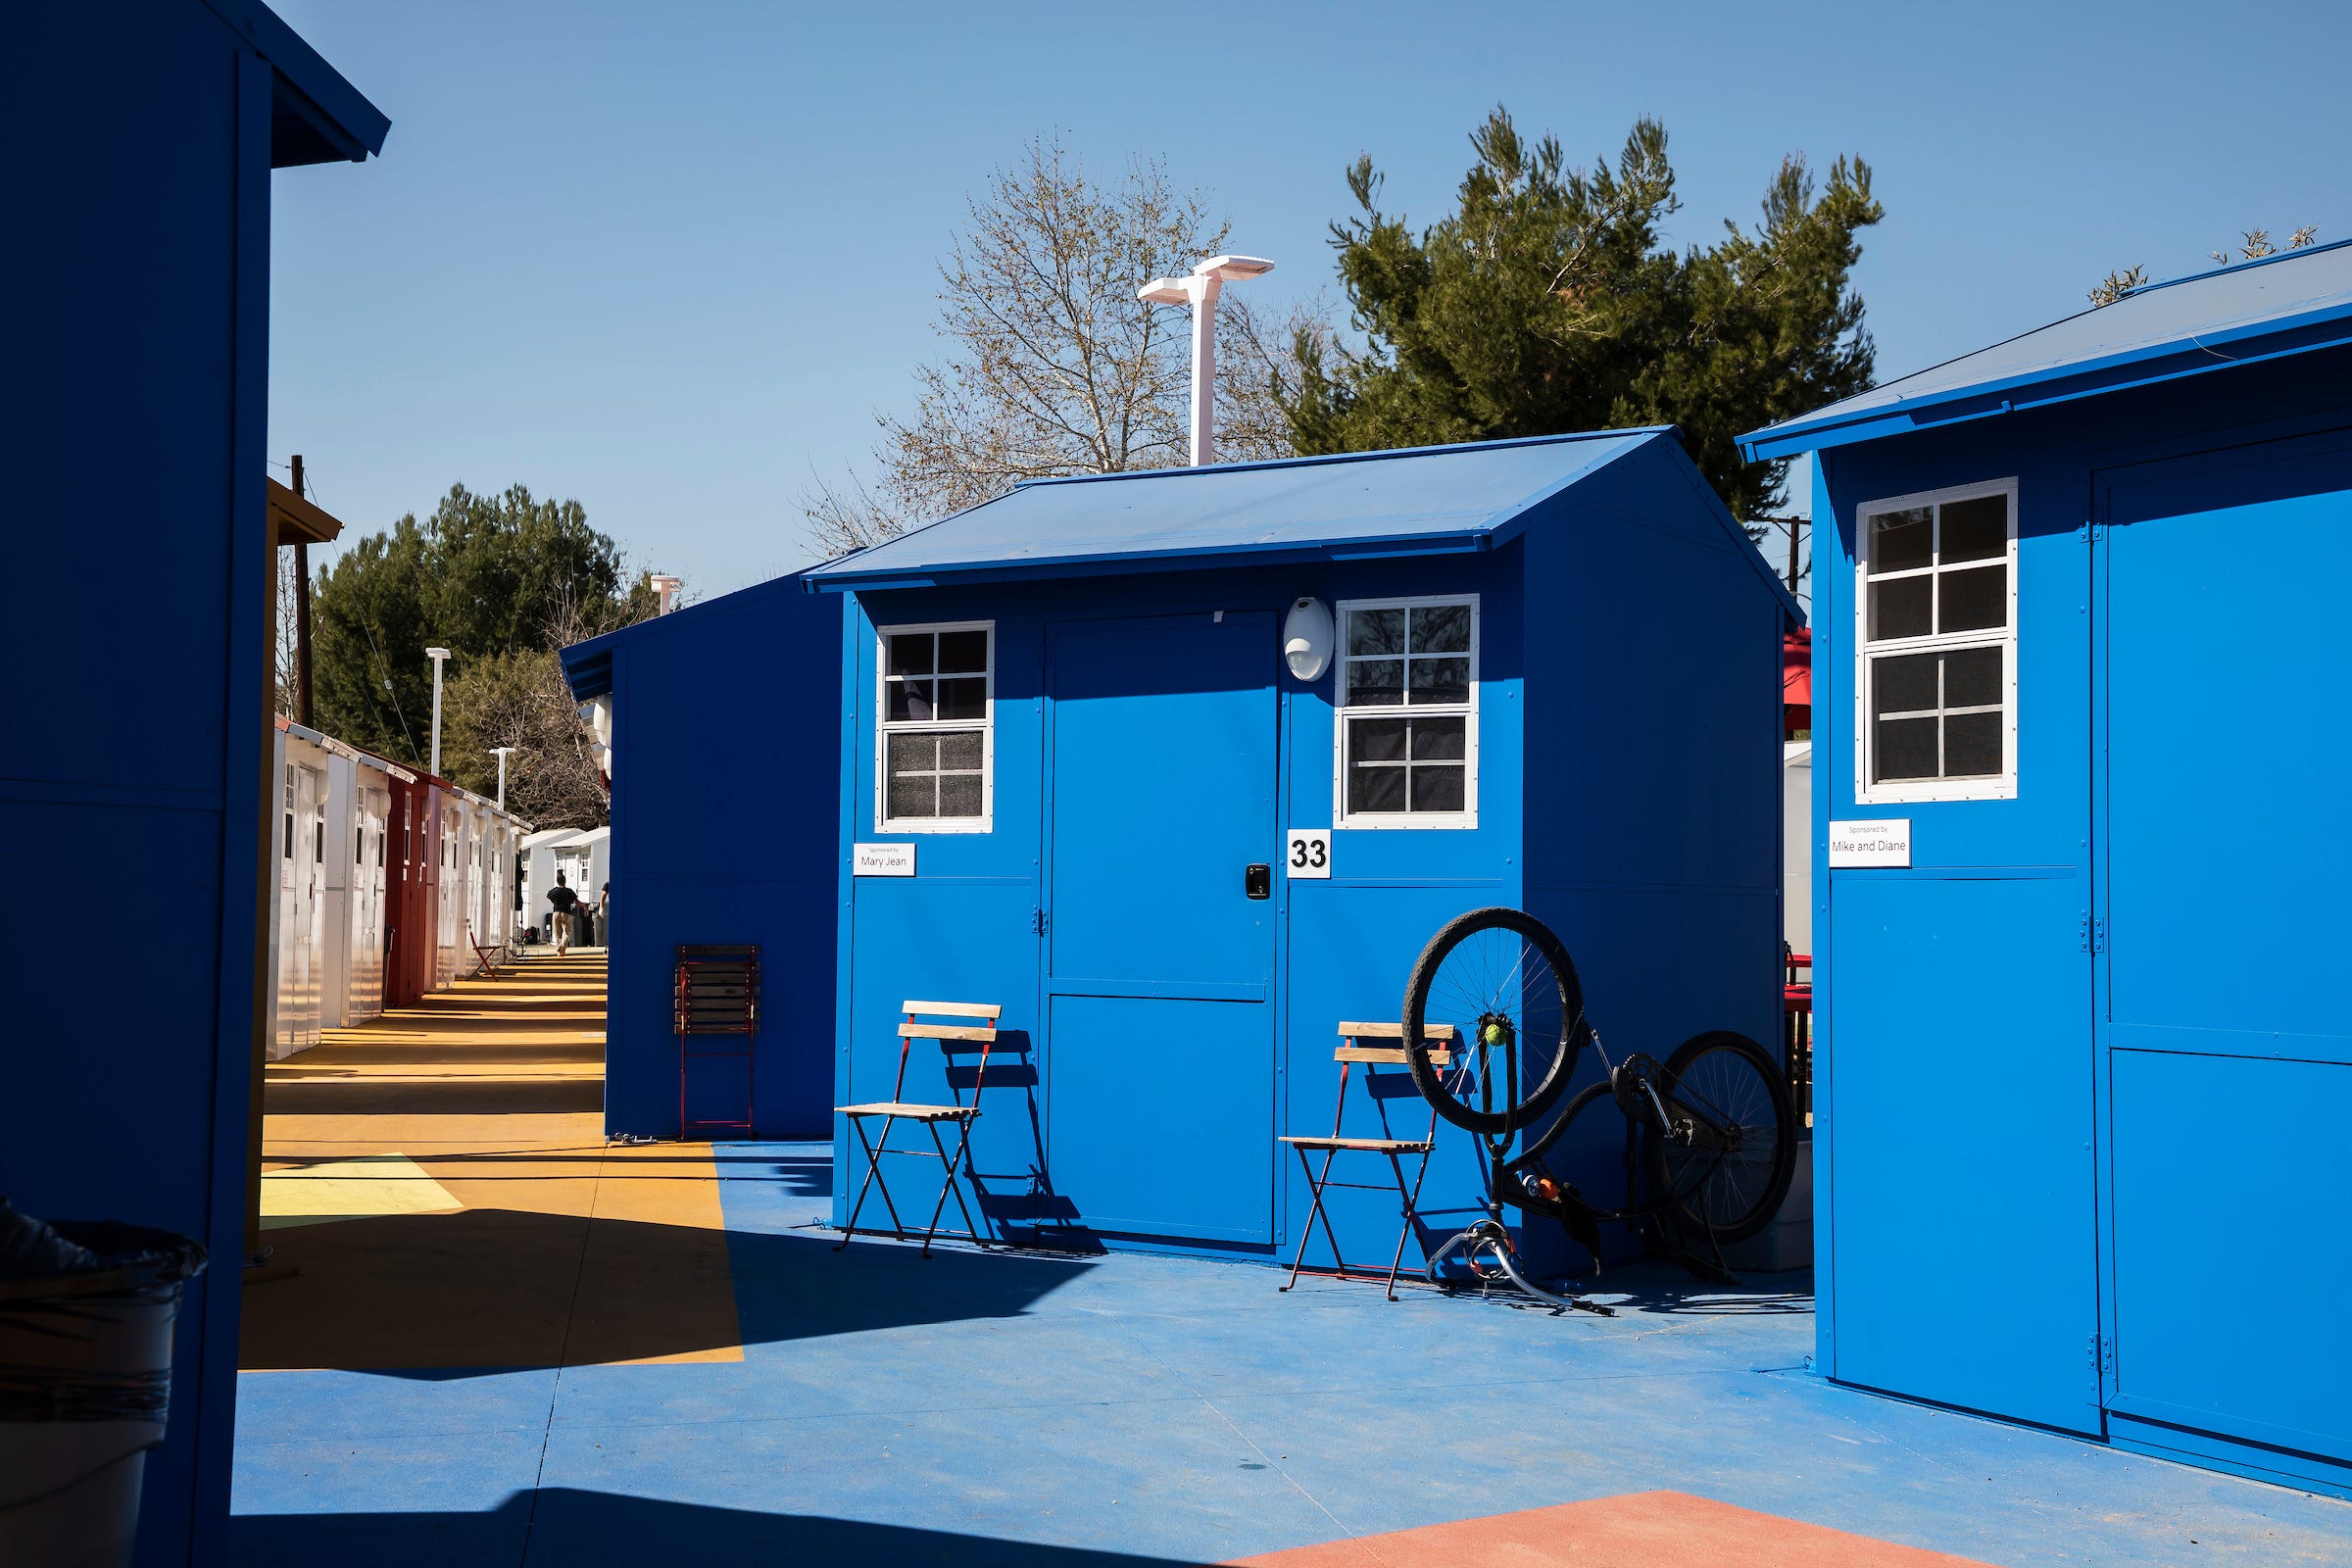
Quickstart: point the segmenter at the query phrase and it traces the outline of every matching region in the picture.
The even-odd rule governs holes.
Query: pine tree
[[[1663,125],[1638,121],[1614,164],[1571,170],[1555,137],[1527,141],[1500,106],[1470,138],[1477,159],[1460,184],[1457,210],[1414,236],[1403,219],[1379,210],[1380,177],[1366,156],[1347,175],[1361,215],[1332,227],[1361,350],[1301,334],[1299,394],[1289,405],[1293,441],[1304,453],[1369,450],[1657,423],[1676,423],[1694,462],[1742,519],[1768,512],[1782,500],[1785,464],[1743,464],[1734,445],[1739,434],[1869,387],[1875,353],[1848,276],[1860,254],[1857,232],[1883,217],[1865,163],[1840,157],[1820,188],[1801,155],[1786,158],[1764,194],[1761,223],[1752,233],[1727,221],[1723,240],[1678,254],[1660,243],[1659,223],[1679,207]]]

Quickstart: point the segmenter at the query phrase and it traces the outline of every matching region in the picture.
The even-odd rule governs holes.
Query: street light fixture
[[[518,749],[510,745],[490,749],[498,760],[497,806],[503,810],[505,807],[505,800],[507,784],[508,758]]]
[[[1192,466],[1213,463],[1214,331],[1217,305],[1223,281],[1255,278],[1273,270],[1272,261],[1237,255],[1219,255],[1201,260],[1187,277],[1152,279],[1139,290],[1138,298],[1150,303],[1190,305],[1193,310],[1193,372],[1190,426]]]

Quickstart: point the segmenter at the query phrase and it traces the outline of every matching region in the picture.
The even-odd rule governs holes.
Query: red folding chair
[[[985,1245],[991,1238],[981,1233],[957,1184],[958,1172],[965,1167],[972,1123],[980,1112],[978,1104],[1002,1005],[907,1001],[902,1004],[905,1017],[898,1030],[902,1050],[890,1101],[839,1106],[865,1152],[868,1167],[836,1251],[844,1249],[858,1231],[858,1220],[868,1191],[878,1186],[892,1221],[891,1234],[903,1243],[908,1233],[888,1191],[880,1162],[884,1153],[942,1161],[944,1180],[923,1237],[922,1254],[927,1257],[950,1195],[954,1195],[967,1230],[948,1235]],[[916,1040],[936,1041],[945,1057],[951,1103],[912,1102],[903,1099],[910,1050]],[[935,1150],[889,1149],[890,1133],[901,1120],[916,1123],[928,1133]],[[971,1077],[972,1101],[963,1102],[956,1056],[976,1051],[979,1058]],[[946,1147],[939,1128],[950,1123],[958,1129],[954,1153]],[[865,1125],[876,1118],[881,1121],[880,1137],[869,1140]],[[920,1021],[926,1016],[973,1021],[950,1023]]]
[[[1813,1041],[1813,991],[1810,955],[1795,954],[1786,941],[1784,945],[1785,987],[1784,992],[1784,1063],[1790,1093],[1802,1124],[1808,1129],[1811,1124],[1811,1087]],[[1806,979],[1800,982],[1797,977],[1799,969],[1805,970]]]
[[[469,921],[466,926],[466,941],[476,955],[477,965],[468,978],[504,979],[496,965],[496,960],[504,956],[507,944],[501,940],[486,944],[476,939]]]
[[[1435,1141],[1438,1113],[1431,1105],[1428,1125],[1419,1138],[1395,1137],[1385,1101],[1409,1098],[1415,1106],[1426,1103],[1410,1079],[1407,1053],[1399,1046],[1366,1046],[1368,1040],[1400,1040],[1400,1024],[1343,1021],[1337,1028],[1342,1041],[1332,1057],[1340,1066],[1340,1084],[1332,1134],[1326,1137],[1284,1136],[1278,1140],[1297,1151],[1313,1197],[1289,1282],[1278,1289],[1288,1292],[1305,1271],[1345,1279],[1372,1279],[1375,1275],[1350,1273],[1325,1209],[1325,1191],[1333,1186],[1369,1191],[1388,1191],[1386,1184],[1332,1181],[1330,1173],[1338,1153],[1375,1153],[1387,1158],[1401,1204],[1402,1222],[1386,1282],[1388,1299],[1396,1300],[1396,1285],[1405,1245],[1418,1226],[1417,1201]],[[1351,1075],[1361,1065],[1365,1096],[1376,1105],[1381,1137],[1346,1135],[1346,1115]],[[1451,1025],[1429,1025],[1424,1030],[1433,1066],[1449,1067],[1456,1032]],[[1308,1270],[1302,1261],[1318,1221],[1335,1257],[1333,1267]],[[1417,1156],[1416,1168],[1408,1188],[1402,1164],[1408,1156]],[[1323,1154],[1319,1171],[1309,1159],[1310,1151]],[[1377,1068],[1397,1069],[1375,1077]]]

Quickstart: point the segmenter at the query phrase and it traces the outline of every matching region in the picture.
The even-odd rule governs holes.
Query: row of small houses
[[[277,981],[269,998],[270,1056],[276,1060],[319,1043],[321,1030],[354,1024],[445,987],[477,963],[477,947],[509,943],[516,933],[517,868],[539,845],[550,856],[583,835],[560,831],[539,834],[499,806],[438,777],[410,769],[280,717],[275,728],[272,774],[279,793],[269,964]]]

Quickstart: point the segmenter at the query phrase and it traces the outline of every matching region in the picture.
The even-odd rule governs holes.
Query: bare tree
[[[2148,281],[2145,266],[2135,265],[2126,270],[2110,271],[2087,295],[2094,309],[2110,305],[2146,286]],[[2252,261],[2279,253],[2280,247],[2274,242],[2266,227],[2243,231],[2236,258],[2221,250],[2208,251],[2208,258],[2225,267],[2235,261]],[[2317,241],[2317,225],[2305,225],[2292,231],[2283,249],[2291,251],[2309,247]]]
[[[1113,183],[1095,180],[1056,136],[1041,136],[968,203],[968,223],[941,265],[939,335],[951,345],[942,360],[916,368],[916,405],[910,419],[878,414],[877,483],[851,479],[838,489],[819,478],[804,501],[813,539],[830,554],[861,547],[1004,493],[1023,479],[1168,466],[1185,461],[1188,443],[1189,325],[1181,312],[1141,302],[1136,290],[1152,276],[1184,272],[1225,244],[1230,224],[1211,215],[1204,193],[1173,189],[1161,162],[1138,159]],[[1218,393],[1231,456],[1267,456],[1290,449],[1274,392],[1289,376],[1292,322],[1273,332],[1239,301],[1220,311],[1219,352],[1232,355]]]
[[[1279,314],[1255,307],[1248,298],[1229,291],[1221,300],[1217,323],[1216,454],[1220,462],[1263,461],[1297,455],[1288,411],[1297,404],[1301,388],[1301,361],[1298,346],[1302,340],[1328,355],[1335,341],[1329,307],[1321,298],[1298,302]]]
[[[2251,261],[2277,254],[2281,250],[2272,239],[2266,226],[2242,232],[2236,260]],[[2284,249],[2295,250],[2309,247],[2317,241],[2318,225],[2304,225],[2292,231]],[[2211,259],[2225,266],[2230,265],[2233,259],[2223,251],[2218,250],[2207,253]]]
[[[289,718],[299,717],[299,574],[296,564],[297,551],[288,545],[272,547],[276,560],[273,664],[275,712]]]
[[[486,790],[496,775],[495,747],[514,747],[507,779],[509,808],[537,828],[593,828],[609,822],[610,787],[588,727],[563,674],[558,650],[643,618],[651,607],[650,594],[637,592],[596,603],[584,601],[571,585],[559,585],[554,591],[539,646],[469,661],[447,690],[447,769],[460,781]]]

